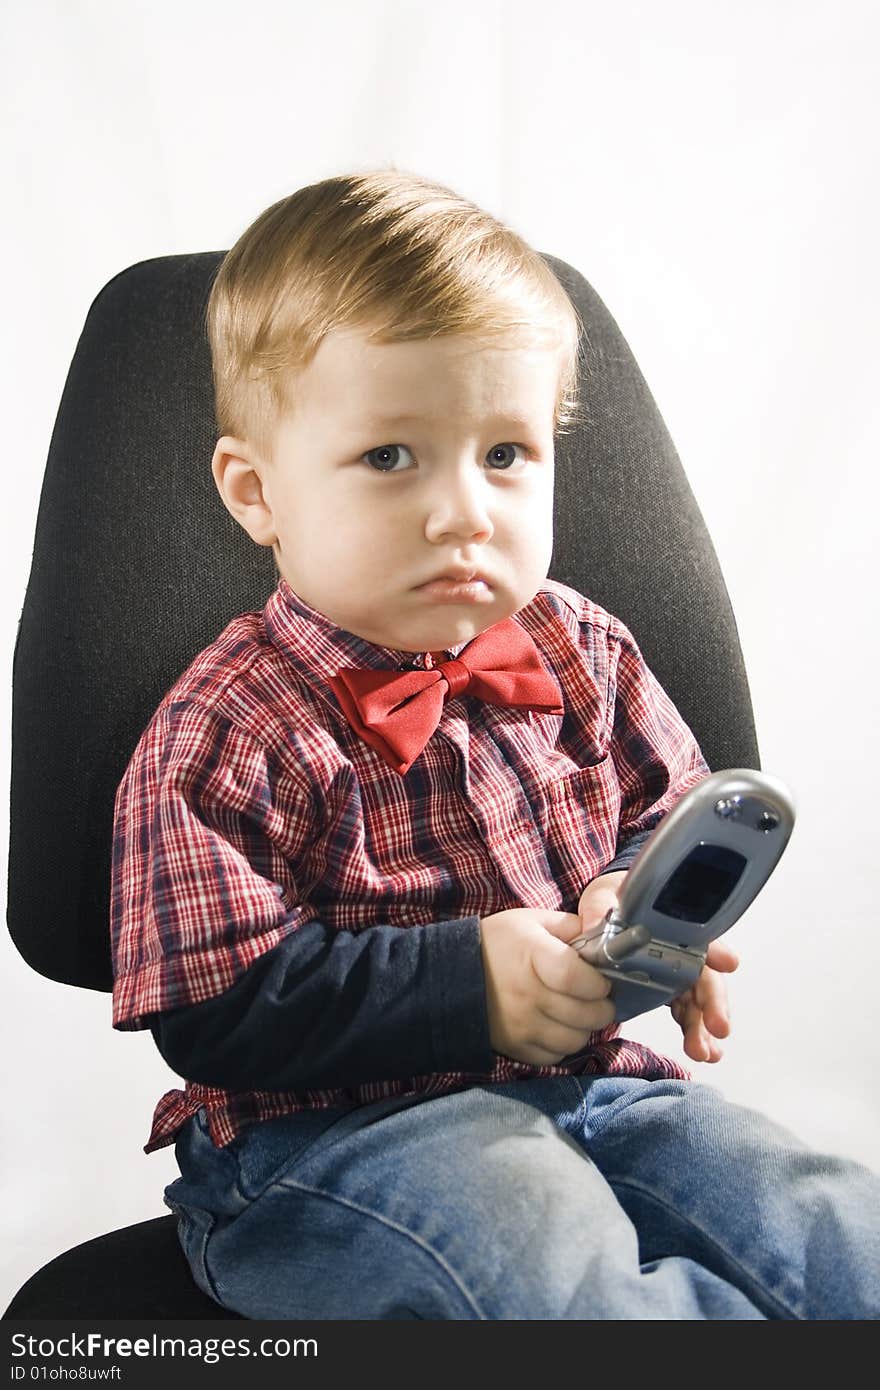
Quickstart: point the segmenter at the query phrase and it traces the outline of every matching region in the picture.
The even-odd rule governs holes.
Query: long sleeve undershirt
[[[149,1026],[159,1051],[170,1068],[187,1080],[231,1090],[294,1090],[305,1087],[330,1088],[446,1071],[486,1072],[492,1067],[478,917],[407,927],[375,925],[356,933],[333,930],[318,921],[308,922],[256,960],[231,988],[203,1002],[152,1016]],[[630,839],[602,873],[627,869],[651,832]]]

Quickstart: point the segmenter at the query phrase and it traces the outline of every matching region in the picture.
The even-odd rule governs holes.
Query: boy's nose
[[[491,536],[494,530],[485,494],[485,484],[481,478],[457,475],[453,478],[448,477],[432,493],[428,503],[426,523],[426,533],[429,539],[436,540],[450,534],[465,538],[485,539]]]

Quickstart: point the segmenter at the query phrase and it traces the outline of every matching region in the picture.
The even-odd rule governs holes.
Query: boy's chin
[[[459,647],[471,641],[508,615],[504,613],[490,614],[484,609],[480,615],[465,619],[453,624],[435,628],[425,634],[424,642],[416,646],[410,645],[411,650],[419,652],[428,651],[443,651]]]
[[[526,599],[516,605],[509,594],[493,594],[493,602],[429,605],[420,599],[417,611],[405,603],[400,612],[394,613],[390,603],[382,614],[383,622],[375,623],[376,612],[354,613],[332,605],[334,612],[326,614],[340,627],[375,645],[407,655],[444,651],[462,646],[525,606]]]
[[[497,595],[496,601],[490,604],[468,605],[458,609],[451,605],[445,606],[442,616],[434,615],[434,620],[420,625],[418,635],[421,641],[409,640],[406,644],[408,651],[440,651],[458,647],[472,640],[491,627],[511,617],[532,599],[524,599],[519,603],[511,602],[508,596]],[[386,642],[386,646],[404,645]]]

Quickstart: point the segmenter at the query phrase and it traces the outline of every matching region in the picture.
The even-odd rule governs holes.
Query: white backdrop
[[[743,959],[731,986],[734,1028],[723,1062],[695,1070],[735,1099],[767,1111],[811,1142],[880,1166],[880,1106],[877,1101],[875,764],[877,741],[874,566],[878,401],[878,17],[871,0],[617,1],[449,0],[431,3],[241,0],[8,0],[2,10],[3,262],[4,497],[2,512],[2,777],[8,786],[11,661],[47,449],[68,367],[91,300],[117,271],[150,256],[227,248],[265,205],[315,179],[390,162],[447,182],[509,222],[534,245],[579,267],[618,319],[665,417],[715,541],[741,631],[765,768],[790,782],[800,819],[777,875],[731,936]],[[0,1307],[39,1265],[74,1243],[163,1212],[162,1187],[176,1175],[172,1149],[143,1155],[154,1101],[174,1082],[148,1035],[112,1032],[108,997],[47,982],[26,967],[3,932],[0,1022],[3,1065]],[[667,1011],[628,1026],[629,1032],[681,1055]]]

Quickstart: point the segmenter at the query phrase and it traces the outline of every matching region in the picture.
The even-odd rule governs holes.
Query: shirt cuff
[[[470,917],[432,924],[424,929],[432,997],[428,1011],[432,1024],[432,1039],[435,1052],[435,1071],[490,1071],[496,1059],[490,1040],[479,918]]]

